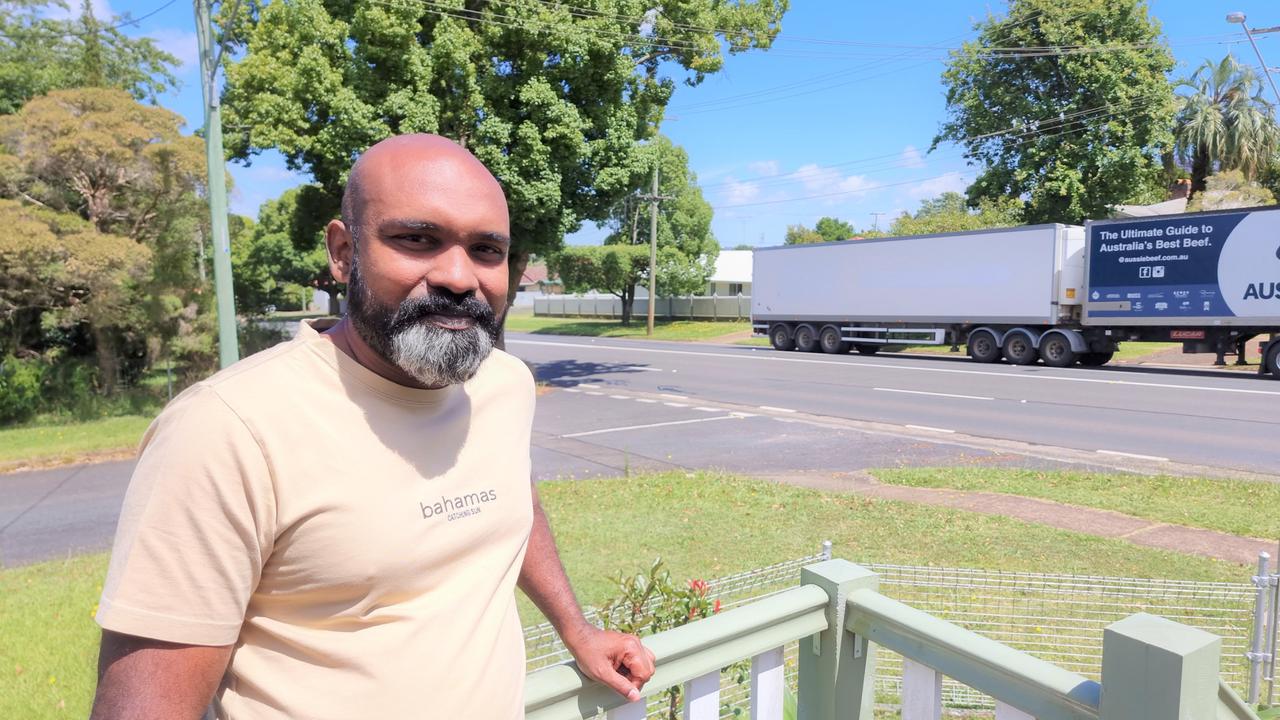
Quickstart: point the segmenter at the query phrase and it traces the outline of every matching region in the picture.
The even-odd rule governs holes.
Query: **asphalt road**
[[[1181,463],[1272,475],[1280,473],[1280,383],[1250,375],[1224,377],[1221,373],[1115,368],[1050,368],[1043,366],[978,365],[966,359],[947,356],[836,356],[775,351],[766,348],[604,340],[512,334],[507,340],[510,351],[537,366],[539,378],[553,386],[571,389],[584,383],[611,392],[622,390],[678,396],[698,405],[718,401],[774,416],[799,413],[826,418],[854,420],[1070,449],[1109,457],[1125,457],[1154,464]]]
[[[511,335],[508,350],[532,364],[545,389],[538,401],[532,453],[535,479],[617,476],[639,471],[709,469],[772,477],[810,476],[828,481],[862,469],[891,466],[966,465],[1061,468],[1088,467],[1144,471],[1178,468],[1185,463],[1277,475],[1280,445],[1269,408],[1277,407],[1280,384],[1258,379],[1126,371],[979,366],[945,357],[801,355],[754,348]],[[133,462],[125,461],[0,476],[0,565],[9,566],[109,547]]]

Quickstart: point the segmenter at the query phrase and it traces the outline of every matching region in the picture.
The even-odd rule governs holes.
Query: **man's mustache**
[[[440,294],[432,294],[427,296],[405,299],[399,306],[391,319],[390,330],[394,334],[420,322],[429,315],[465,316],[473,319],[483,328],[494,328],[497,324],[496,315],[490,306],[473,295],[467,295],[457,299]]]

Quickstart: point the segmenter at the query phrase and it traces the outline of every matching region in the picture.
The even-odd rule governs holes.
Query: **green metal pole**
[[[224,153],[222,141],[219,99],[214,80],[217,68],[212,46],[213,31],[211,23],[209,0],[195,0],[196,24],[199,48],[202,86],[204,93],[204,108],[207,169],[207,197],[210,208],[217,310],[220,366],[224,368],[238,361],[239,357],[230,253]]]
[[[650,249],[648,290],[649,296],[647,318],[647,336],[652,336],[654,331],[655,317],[655,306],[657,301],[656,290],[656,256],[659,191],[659,171],[655,160],[653,176],[653,185],[651,202],[650,225]]]

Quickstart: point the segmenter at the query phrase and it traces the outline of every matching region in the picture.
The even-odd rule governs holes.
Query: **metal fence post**
[[[799,667],[798,720],[872,720],[875,695],[875,646],[844,629],[848,595],[857,590],[878,588],[878,576],[873,572],[842,559],[834,559],[801,568],[801,584],[816,585],[826,591],[830,600],[826,611],[828,626],[826,630],[799,642]]]
[[[1250,673],[1247,696],[1247,702],[1257,705],[1259,699],[1264,667],[1268,658],[1266,651],[1267,636],[1265,632],[1267,623],[1269,592],[1270,588],[1269,565],[1270,555],[1264,551],[1258,554],[1257,571],[1252,580],[1256,588],[1252,639],[1249,651],[1246,655],[1250,664]]]
[[[1213,718],[1217,715],[1221,637],[1146,613],[1138,613],[1108,626],[1104,632],[1100,720],[1180,720],[1188,718]]]

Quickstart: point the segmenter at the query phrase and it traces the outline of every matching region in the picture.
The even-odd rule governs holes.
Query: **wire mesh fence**
[[[1256,587],[1249,582],[1232,583],[1105,577],[862,563],[879,574],[882,594],[1093,679],[1100,679],[1103,629],[1108,625],[1136,612],[1149,612],[1223,637],[1221,674],[1225,681],[1243,694],[1249,681],[1250,665],[1247,656],[1252,635]],[[820,553],[709,581],[708,596],[727,608],[763,598],[799,584],[801,567],[829,558],[829,550]],[[571,659],[549,623],[525,628],[527,667],[532,670]],[[722,671],[722,717],[740,717],[748,707],[748,663],[744,662]],[[901,688],[901,656],[883,650],[879,655],[877,687],[881,702],[896,704]],[[943,702],[952,708],[989,709],[994,705],[990,698],[949,679],[943,684]],[[785,647],[785,668],[788,688],[794,693],[798,669],[797,642]],[[671,699],[664,693],[649,699],[649,717],[665,717]],[[588,619],[599,624],[599,614],[588,610]]]

